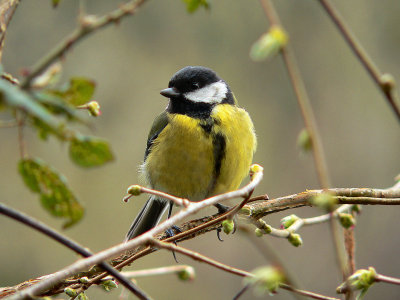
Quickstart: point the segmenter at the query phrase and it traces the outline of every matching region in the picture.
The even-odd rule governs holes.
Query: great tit
[[[161,91],[161,95],[170,99],[166,108],[155,120],[148,136],[144,159],[140,172],[147,185],[151,188],[192,201],[198,201],[214,195],[223,193],[237,189],[248,173],[256,147],[256,137],[252,120],[244,109],[238,107],[237,102],[227,83],[222,79],[211,69],[199,66],[187,66],[173,75],[167,88]],[[126,240],[132,239],[156,226],[169,205],[169,216],[173,204],[162,198],[151,196],[133,222],[126,236]]]

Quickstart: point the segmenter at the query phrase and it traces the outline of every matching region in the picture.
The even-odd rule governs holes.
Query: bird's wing
[[[156,117],[153,123],[152,127],[148,136],[147,145],[145,152],[144,161],[147,157],[151,150],[154,141],[163,130],[168,124],[168,116],[166,111],[165,111]]]

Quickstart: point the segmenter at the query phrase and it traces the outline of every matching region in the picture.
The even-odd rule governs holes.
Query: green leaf
[[[5,80],[0,80],[0,98],[3,105],[23,111],[29,115],[33,117],[38,119],[51,128],[56,131],[62,134],[63,124],[59,119],[51,114],[44,106],[39,103],[29,94],[22,90],[18,87]]]
[[[66,116],[68,120],[78,121],[84,123],[88,122],[82,118],[75,107],[64,100],[64,98],[60,96],[55,94],[53,90],[45,90],[43,91],[34,93],[33,95],[37,101],[43,104],[48,110],[54,114],[58,115],[62,115]]]
[[[94,93],[95,89],[95,82],[86,78],[80,77],[71,78],[67,89],[61,90],[56,90],[50,91],[54,94],[64,99],[68,103],[74,106],[82,105],[90,101]]]
[[[99,166],[114,159],[114,157],[108,142],[102,139],[95,137],[89,136],[85,136],[77,135],[71,140],[69,149],[69,153],[72,160],[77,164],[82,167],[92,167]]]
[[[34,192],[39,194],[41,203],[48,212],[55,216],[67,219],[67,222],[63,224],[64,229],[78,222],[83,216],[84,212],[83,208],[67,185],[66,179],[59,173],[50,166],[46,164],[38,158],[33,159],[22,159],[18,165],[19,172],[27,186]]]
[[[198,8],[202,6],[203,7],[206,9],[208,9],[210,8],[210,4],[208,0],[183,0],[186,4],[187,11],[190,13],[194,13]]]

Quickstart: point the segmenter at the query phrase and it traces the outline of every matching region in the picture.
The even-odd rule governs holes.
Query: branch
[[[64,56],[74,45],[88,35],[111,24],[117,24],[126,16],[135,14],[141,5],[147,1],[145,0],[132,0],[123,4],[117,9],[101,17],[89,16],[83,16],[80,20],[80,24],[73,32],[32,67],[22,84],[22,89],[29,89],[32,79],[34,78],[45,70],[53,63]]]
[[[307,190],[303,192],[273,199],[266,201],[253,202],[243,207],[243,213],[255,219],[258,219],[269,214],[288,209],[305,206],[312,206],[310,202],[311,199],[316,196],[323,193],[329,193],[337,200],[337,204],[348,204],[371,205],[400,205],[400,185],[398,184],[390,188],[386,189],[358,188],[334,188],[322,190]]]
[[[320,4],[322,5],[326,12],[337,27],[348,44],[349,46],[360,61],[369,74],[378,86],[385,96],[391,107],[397,117],[398,121],[400,121],[400,109],[396,103],[399,100],[395,92],[395,86],[393,78],[388,74],[382,74],[372,60],[368,55],[354,35],[347,26],[342,18],[339,13],[329,0],[319,0]]]
[[[85,248],[81,246],[77,243],[56,231],[52,229],[46,225],[26,215],[12,209],[1,203],[0,204],[0,213],[28,226],[42,233],[77,253],[85,257],[89,257],[93,254]],[[130,280],[121,274],[116,270],[112,266],[105,262],[100,262],[99,266],[106,271],[115,278],[123,285],[135,295],[140,299],[149,299],[149,297],[143,292]]]
[[[238,190],[215,196],[196,203],[192,203],[187,207],[181,210],[173,216],[147,232],[125,243],[117,245],[109,249],[104,250],[85,259],[82,259],[63,269],[47,277],[36,284],[17,293],[9,298],[9,300],[24,299],[37,295],[39,295],[53,286],[79,272],[103,261],[110,259],[127,251],[146,244],[152,240],[154,236],[162,232],[163,232],[188,216],[197,212],[204,208],[215,204],[222,201],[239,197],[244,197],[259,184],[263,176],[263,172],[262,167],[253,164],[252,168],[254,175],[251,182],[242,188]]]
[[[300,193],[273,199],[266,201],[257,200],[247,204],[242,209],[238,214],[240,218],[251,222],[255,219],[260,218],[266,215],[301,206],[311,206],[310,199],[316,195],[324,192],[328,192],[337,197],[339,202],[346,198],[346,204],[355,204],[396,205],[400,204],[400,182],[391,188],[385,189],[359,188],[340,188],[324,190],[310,190]],[[168,220],[168,223],[164,222],[154,228],[150,234],[165,242],[181,241],[195,238],[207,232],[215,230],[220,227],[220,223],[228,213],[208,216],[186,222],[179,226],[183,232],[171,237],[167,237],[164,233],[165,229],[169,228],[174,224],[179,224],[179,221],[191,213],[186,210],[192,209],[192,205],[197,205],[199,210],[203,202],[197,203],[191,203],[189,207],[183,209]],[[95,261],[79,261],[70,267],[74,269],[69,269],[70,275],[65,274],[58,282],[66,278],[71,276],[80,270],[87,269],[92,265],[96,264],[99,259],[108,259],[122,253],[118,258],[112,260],[111,263],[116,269],[120,269],[130,264],[134,261],[155,251],[155,249],[150,247],[145,247],[137,248],[137,246],[146,244],[148,241],[143,235],[130,241],[135,244],[123,244],[101,252],[96,254]],[[258,174],[250,184],[239,190],[207,199],[209,206],[214,201],[218,202],[236,196],[238,197],[247,195],[258,183]],[[80,273],[77,278],[86,276],[90,278],[93,283],[108,275],[99,268],[92,268],[91,270]],[[56,279],[52,275],[25,282],[16,287],[8,288],[4,292],[10,291],[12,293],[21,289],[21,287],[28,287],[49,277],[52,281]],[[312,223],[326,218],[326,215],[313,218],[305,219]],[[64,281],[61,289],[72,284],[68,281]],[[249,200],[260,199],[265,199],[265,196],[256,196]],[[54,295],[57,290],[52,290]],[[130,249],[127,253],[125,249]],[[372,196],[373,201],[370,201]]]

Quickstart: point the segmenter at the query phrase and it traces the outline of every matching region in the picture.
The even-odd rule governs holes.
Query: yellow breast
[[[208,187],[212,178],[213,170],[213,145],[211,135],[204,135],[204,131],[199,125],[199,120],[191,118],[185,115],[175,114],[169,116],[169,123],[159,135],[153,144],[151,152],[146,160],[145,169],[151,186],[156,189],[172,194],[179,197],[188,198],[192,200],[199,200],[204,198],[207,194]]]
[[[170,114],[168,124],[155,140],[150,152],[143,167],[145,175],[151,187],[179,197],[187,198],[193,201],[197,201],[213,195],[233,190],[237,188],[248,173],[256,145],[256,140],[253,125],[249,116],[243,109],[227,104],[222,104],[215,107],[211,115],[214,120],[213,125],[208,133],[200,124],[201,120],[178,114]],[[225,147],[220,169],[219,176],[215,179],[215,158],[213,138],[217,134],[221,134],[225,140]]]
[[[256,138],[253,124],[247,112],[236,106],[226,104],[216,106],[211,116],[216,120],[216,124],[213,129],[217,133],[219,132],[224,135],[226,143],[225,154],[221,166],[220,174],[214,188],[210,193],[212,195],[218,194],[237,189],[244,178],[248,175],[250,166],[252,162],[253,156],[256,149]]]

